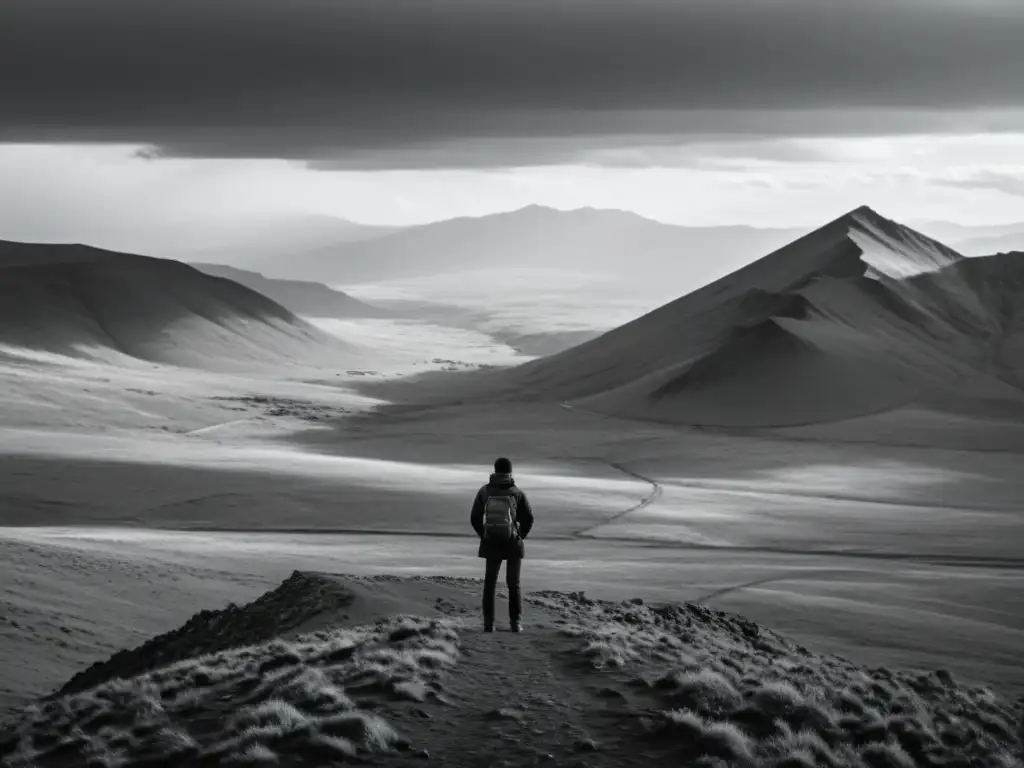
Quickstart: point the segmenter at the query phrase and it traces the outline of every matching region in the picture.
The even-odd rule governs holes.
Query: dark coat
[[[517,487],[511,474],[505,473],[490,474],[489,483],[480,488],[473,503],[470,519],[473,528],[481,539],[477,555],[482,558],[519,559],[525,557],[525,549],[524,540],[529,534],[535,520],[530,503],[523,491]],[[485,541],[483,537],[484,531],[483,524],[484,506],[488,496],[492,493],[507,495],[510,488],[516,499],[516,519],[518,535],[515,540],[504,542]]]

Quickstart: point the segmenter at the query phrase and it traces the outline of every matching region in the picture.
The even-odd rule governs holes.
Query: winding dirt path
[[[461,633],[460,657],[455,670],[444,684],[443,700],[429,700],[395,724],[414,747],[430,764],[476,768],[547,765],[575,768],[650,768],[650,755],[639,755],[635,747],[637,732],[635,693],[624,682],[609,675],[595,676],[578,654],[578,641],[559,632],[556,615],[541,606],[530,604],[526,606],[527,623],[522,634],[509,633],[501,622],[497,632],[485,633],[471,622]],[[374,761],[380,765],[409,766],[409,758],[395,756]]]
[[[573,537],[587,537],[590,532],[604,526],[615,522],[632,513],[648,507],[660,498],[663,492],[662,486],[654,480],[638,473],[618,463],[608,462],[611,467],[633,478],[650,484],[651,491],[636,504],[628,508],[615,513],[595,524],[573,532]]]

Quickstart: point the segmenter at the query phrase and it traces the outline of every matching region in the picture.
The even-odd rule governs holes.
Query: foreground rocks
[[[0,761],[4,766],[121,765],[325,765],[371,758],[388,765],[409,760],[455,766],[552,764],[596,768],[645,768],[682,765],[799,768],[1019,767],[1024,764],[1024,702],[1004,700],[987,687],[966,684],[945,670],[913,672],[860,666],[846,659],[816,653],[743,617],[698,605],[600,601],[579,593],[536,592],[527,597],[529,621],[526,633],[481,633],[474,609],[480,589],[476,580],[385,577],[356,578],[296,572],[276,589],[245,606],[200,612],[180,628],[77,674],[61,691],[0,724]],[[435,616],[396,615],[352,627],[342,626],[357,601],[413,606]]]

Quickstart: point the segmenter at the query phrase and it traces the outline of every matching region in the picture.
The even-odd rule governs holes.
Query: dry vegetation
[[[503,638],[479,633],[474,609],[480,582],[453,578],[343,577],[296,573],[280,586],[249,605],[199,614],[181,628],[91,668],[54,695],[0,724],[0,761],[5,766],[197,766],[235,764],[314,765],[365,759],[375,753],[429,757],[436,751],[452,766],[502,753],[512,761],[567,760],[566,765],[812,768],[1022,767],[1024,709],[986,688],[959,682],[947,671],[915,672],[864,667],[839,657],[819,655],[745,618],[693,604],[649,605],[640,600],[617,603],[590,600],[582,593],[535,592],[528,597],[527,634]],[[379,587],[364,593],[402,595],[445,614],[434,620],[401,615],[351,628],[340,628],[355,607],[352,594],[367,585]],[[555,712],[574,717],[584,738],[577,739],[553,720]]]
[[[580,650],[597,670],[622,670],[636,675],[633,685],[649,690],[661,710],[642,719],[650,747],[673,754],[682,764],[739,766],[895,768],[918,766],[1019,766],[1023,764],[1024,714],[1021,702],[1002,701],[991,689],[957,683],[949,672],[918,673],[865,668],[838,657],[818,655],[744,618],[693,605],[646,606],[639,602],[621,604],[594,602],[579,593],[566,598],[549,592],[540,599],[561,605],[573,618],[563,631],[581,640]]]
[[[229,410],[246,412],[253,408],[270,417],[288,416],[311,422],[324,421],[341,414],[349,413],[351,409],[335,406],[329,406],[307,400],[301,400],[278,396],[249,394],[240,396],[213,396],[211,400],[242,404],[237,406],[224,406]]]
[[[410,745],[377,711],[386,700],[422,701],[439,693],[441,673],[456,662],[457,634],[447,621],[397,618],[389,622],[363,628],[322,630],[287,641],[280,640],[199,656],[127,679],[116,678],[88,690],[32,706],[0,728],[0,758],[9,766],[124,765],[196,766],[230,764],[306,764],[311,761],[345,760],[361,753],[411,749]]]
[[[353,594],[340,583],[296,571],[279,586],[244,606],[229,604],[225,609],[200,611],[179,628],[151,639],[137,648],[119,651],[106,661],[98,662],[74,676],[57,691],[57,695],[80,692],[116,677],[128,678],[177,662],[230,649],[254,644],[301,632],[308,622],[324,615],[346,610],[352,604]]]

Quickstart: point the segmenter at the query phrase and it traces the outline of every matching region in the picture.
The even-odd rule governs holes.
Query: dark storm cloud
[[[1024,108],[1024,4],[1017,0],[711,0],[96,0],[4,0],[0,13],[0,141],[145,143],[157,146],[154,154],[310,159],[321,167],[553,162],[603,149],[687,137],[822,135],[1017,127],[1017,110]]]

